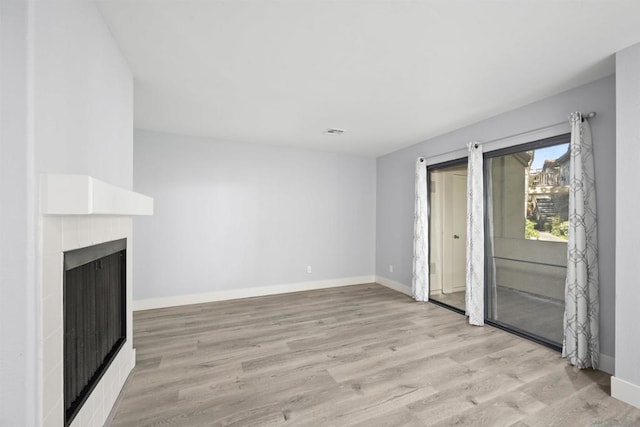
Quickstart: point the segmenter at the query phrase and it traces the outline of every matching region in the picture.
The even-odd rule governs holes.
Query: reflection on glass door
[[[557,347],[561,345],[563,333],[564,293],[567,259],[568,205],[569,185],[569,134],[487,154],[485,158],[486,235],[486,258],[487,320],[493,323]]]
[[[430,299],[460,310],[465,310],[466,231],[466,201],[467,159],[428,168],[430,194],[429,201],[430,259]]]

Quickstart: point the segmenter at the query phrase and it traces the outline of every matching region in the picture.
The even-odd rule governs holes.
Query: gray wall
[[[617,83],[617,148],[616,179],[618,183],[616,190],[617,199],[616,212],[616,221],[618,225],[616,232],[616,363],[615,376],[640,387],[640,329],[638,325],[638,313],[640,306],[640,291],[638,273],[638,255],[640,251],[640,229],[638,222],[640,210],[640,186],[638,186],[638,172],[640,156],[640,43],[616,54]]]
[[[36,415],[36,356],[35,347],[37,342],[35,313],[37,308],[35,273],[35,248],[33,234],[35,223],[33,212],[35,186],[33,175],[29,176],[30,150],[27,135],[27,21],[28,17],[27,2],[0,0],[0,9],[0,124],[0,224],[0,426],[24,426],[35,425]]]
[[[36,162],[36,172],[85,174],[128,189],[132,188],[133,146],[133,78],[128,66],[95,4],[81,0],[37,2],[34,12],[35,44],[34,61],[34,134]]]
[[[137,130],[134,139],[134,189],[155,198],[155,216],[135,219],[136,245],[134,255],[134,300],[263,286],[370,275],[374,273],[375,227],[375,159],[334,153],[300,150],[230,142]],[[312,266],[312,274],[306,272],[307,264]]]
[[[377,162],[376,233],[376,274],[398,282],[410,288],[412,277],[412,258],[414,169],[415,159],[419,156],[432,157],[454,150],[465,149],[466,143],[473,140],[488,141],[522,133],[556,124],[564,120],[573,111],[597,111],[597,116],[591,122],[594,140],[598,196],[601,296],[601,352],[607,355],[614,356],[615,278],[615,177],[614,172],[616,164],[615,149],[615,77],[611,76],[526,106],[378,158]],[[394,264],[394,272],[390,273],[387,267]]]

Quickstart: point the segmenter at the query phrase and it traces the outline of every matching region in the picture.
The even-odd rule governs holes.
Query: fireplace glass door
[[[65,425],[69,425],[126,340],[126,249],[126,239],[65,252],[64,297],[63,318],[64,338],[63,363],[65,419]]]

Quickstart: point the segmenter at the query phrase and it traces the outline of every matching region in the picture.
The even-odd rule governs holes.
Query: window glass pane
[[[567,242],[568,224],[569,165],[570,157],[569,144],[561,144],[553,146],[537,149],[530,152],[532,156],[526,179],[527,203],[525,235],[527,239],[561,242]]]
[[[501,155],[487,156],[485,160],[487,289],[487,319],[558,346],[562,341],[562,337],[567,250],[566,241],[568,210],[569,144],[567,135],[566,140],[554,140],[557,144],[545,147],[535,143],[524,147],[519,151]]]

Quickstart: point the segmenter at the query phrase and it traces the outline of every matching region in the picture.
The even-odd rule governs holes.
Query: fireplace
[[[109,367],[126,341],[127,332],[126,297],[126,249],[127,239],[120,239],[64,252],[63,305],[63,373],[65,426],[69,426],[95,387]]]
[[[37,425],[57,427],[77,427],[105,425],[135,364],[135,350],[132,346],[132,292],[133,216],[153,214],[153,200],[148,197],[85,175],[66,175],[51,174],[40,176],[40,243],[38,251],[40,278],[39,346],[41,353],[38,377],[39,383]],[[92,366],[80,372],[86,382],[81,385],[71,383],[64,377],[75,369],[79,359],[68,359],[70,354],[75,357],[82,353],[78,350],[70,351],[73,347],[64,327],[76,318],[68,311],[70,299],[70,270],[92,263],[84,272],[89,284],[93,280],[94,291],[93,298],[97,302],[120,301],[120,305],[113,303],[98,316],[77,326],[81,327],[104,323],[111,325],[107,337],[97,345],[107,356],[96,356]],[[109,291],[95,286],[96,271],[121,278],[120,287],[116,286]],[[115,256],[121,264],[97,260],[119,253],[123,256]],[[83,330],[82,336],[91,334],[90,330]],[[83,287],[75,291],[85,290],[91,296],[90,290]]]

